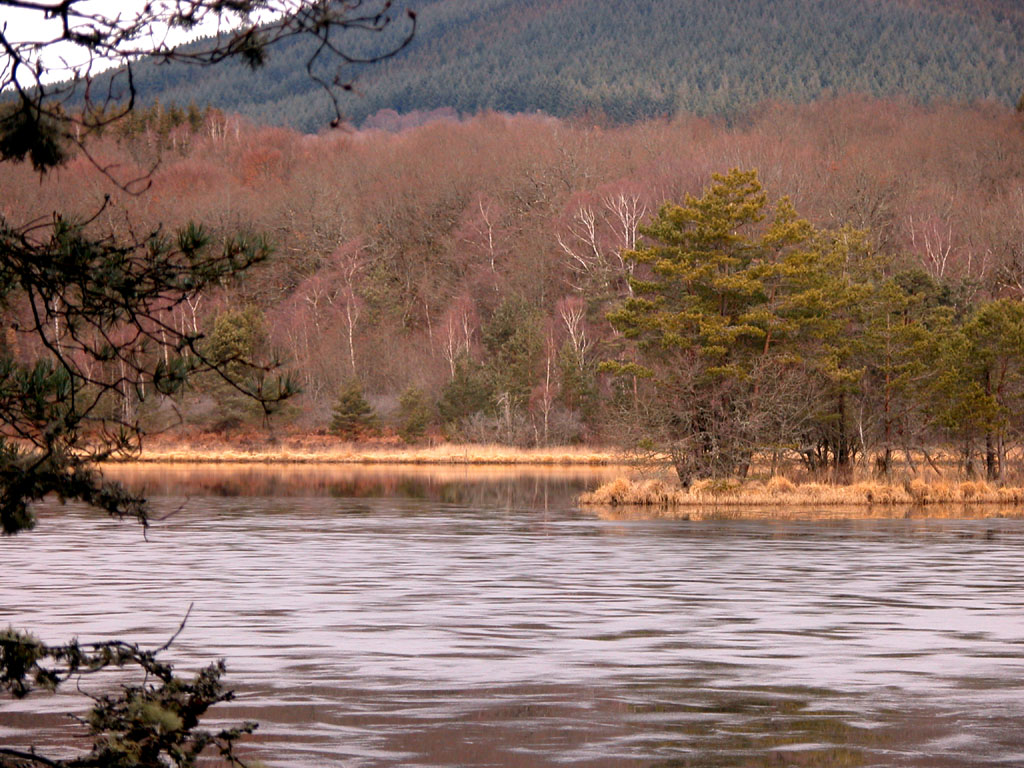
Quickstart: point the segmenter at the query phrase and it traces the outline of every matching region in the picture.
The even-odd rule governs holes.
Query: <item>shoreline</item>
[[[431,446],[411,446],[332,442],[328,439],[311,446],[312,440],[305,438],[296,440],[283,440],[275,444],[242,440],[234,444],[204,440],[191,444],[180,441],[147,443],[139,455],[108,460],[107,464],[211,464],[324,465],[347,465],[442,466],[463,465],[488,466],[615,467],[628,468],[631,464],[623,453],[615,449],[563,447],[524,449],[498,445],[442,444]]]
[[[760,509],[788,510],[831,509],[902,509],[938,505],[998,505],[1024,508],[1024,487],[999,486],[982,481],[953,481],[939,477],[919,477],[890,482],[863,480],[846,485],[805,481],[797,483],[781,476],[765,480],[726,481],[701,480],[686,490],[662,479],[630,479],[626,476],[640,472],[639,465],[619,449],[564,446],[525,449],[493,444],[442,443],[428,446],[410,446],[396,442],[351,442],[328,436],[304,434],[272,439],[242,434],[230,440],[218,435],[200,434],[189,440],[147,440],[140,454],[106,461],[108,467],[182,466],[321,467],[429,468],[554,469],[592,469],[618,473],[592,491],[580,494],[576,501],[582,508],[631,509],[658,516],[677,517]]]
[[[573,495],[574,506],[605,519],[748,520],[791,520],[1020,518],[1024,517],[1024,487],[998,487],[981,481],[951,482],[938,477],[925,480],[921,478],[890,484],[862,480],[846,486],[812,482],[795,483],[781,476],[767,480],[695,482],[688,490],[659,479],[626,479],[639,469],[620,454],[604,451],[524,451],[492,446],[448,446],[415,449],[354,446],[315,451],[290,449],[192,449],[179,446],[147,451],[142,458],[130,458],[105,464],[116,479],[139,482],[166,481],[183,473],[194,481],[223,483],[225,477],[245,477],[245,484],[271,476],[276,490],[279,483],[330,484],[343,477],[355,483],[394,482],[396,478],[464,484],[537,476],[590,478],[586,485],[596,490]]]

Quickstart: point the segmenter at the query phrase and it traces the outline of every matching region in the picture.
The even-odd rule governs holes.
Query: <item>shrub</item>
[[[433,413],[425,395],[419,388],[411,386],[402,393],[399,399],[399,435],[407,442],[411,443],[423,437],[429,424],[433,417]]]
[[[372,407],[364,397],[361,385],[353,379],[342,386],[333,410],[333,415],[330,427],[331,432],[344,436],[353,437],[366,430],[373,428],[376,423],[376,416]]]

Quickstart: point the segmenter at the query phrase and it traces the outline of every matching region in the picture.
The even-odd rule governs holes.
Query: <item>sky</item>
[[[41,11],[7,7],[0,1],[0,17],[6,38],[13,43],[47,42],[61,36],[61,22],[56,19],[47,19]],[[89,52],[80,46],[64,42],[47,44],[41,55],[42,62],[48,71],[44,81],[65,80],[78,71],[83,73],[90,62]],[[73,5],[81,14],[100,15],[111,20],[126,23],[135,17],[147,4],[146,0],[81,0]],[[212,20],[193,30],[169,30],[165,25],[154,25],[147,36],[138,41],[138,48],[151,47],[163,42],[178,44],[218,31],[216,19]],[[120,63],[120,60],[110,61],[92,60],[89,70],[93,74]],[[157,0],[148,4],[155,7],[172,7],[177,4],[174,0]],[[6,73],[7,55],[0,52],[0,72]],[[279,3],[287,6],[293,3]]]

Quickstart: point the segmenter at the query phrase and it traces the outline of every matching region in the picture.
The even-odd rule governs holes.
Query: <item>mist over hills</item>
[[[382,109],[402,113],[451,107],[462,114],[491,110],[516,113],[541,112],[561,117],[587,115],[628,122],[685,111],[703,115],[732,113],[767,100],[806,102],[828,93],[850,91],[882,96],[901,94],[919,102],[992,100],[1014,105],[1024,89],[1024,4],[1003,0],[745,0],[736,3],[713,0],[398,0],[395,28],[386,35],[351,40],[359,53],[385,50],[403,34],[402,11],[409,6],[417,10],[419,25],[414,42],[391,60],[345,71],[355,77],[356,93],[344,95],[341,110],[357,125]],[[297,39],[275,46],[265,67],[253,73],[240,66],[208,68],[140,65],[135,73],[141,102],[209,105],[241,113],[260,123],[283,124],[307,131],[318,131],[334,117],[330,101],[308,77],[304,66],[312,48]]]

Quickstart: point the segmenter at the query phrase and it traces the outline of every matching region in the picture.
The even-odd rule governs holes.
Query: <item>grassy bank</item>
[[[979,481],[950,482],[941,480],[912,479],[898,484],[864,481],[843,485],[810,482],[797,484],[780,476],[764,482],[697,481],[688,489],[674,488],[660,480],[631,481],[625,478],[618,478],[579,498],[581,505],[609,507],[629,506],[660,510],[668,514],[688,515],[691,511],[730,507],[783,507],[788,509],[815,507],[908,507],[930,505],[996,504],[1009,505],[1024,505],[1024,487],[998,487]]]
[[[141,453],[128,461],[148,463],[258,463],[289,464],[494,465],[571,466],[606,466],[626,464],[626,458],[617,450],[569,446],[529,449],[523,449],[507,446],[445,443],[429,446],[409,446],[401,444],[344,442],[329,436],[304,435],[275,440],[240,437],[230,440],[205,435],[186,440],[147,440]]]

